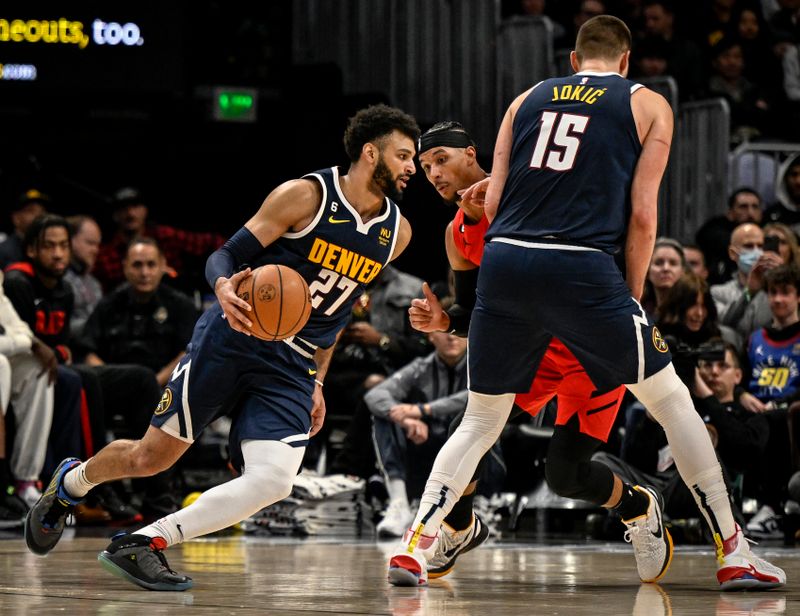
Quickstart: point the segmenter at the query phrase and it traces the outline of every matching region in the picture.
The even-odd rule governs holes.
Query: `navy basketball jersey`
[[[272,263],[287,265],[300,273],[308,284],[312,300],[312,310],[308,323],[296,336],[309,343],[325,348],[333,344],[338,331],[348,323],[353,304],[363,292],[366,285],[375,279],[391,258],[397,237],[401,215],[398,207],[390,198],[385,198],[381,214],[365,223],[352,205],[348,203],[340,188],[338,168],[334,167],[303,176],[320,182],[322,190],[322,203],[314,219],[306,228],[296,232],[287,232],[263,251],[256,260],[254,266]]]
[[[631,93],[641,87],[615,73],[599,73],[585,71],[569,77],[551,79],[538,83],[517,110],[513,125],[513,141],[508,175],[496,217],[487,234],[487,239],[498,237],[529,241],[559,242],[595,248],[614,254],[620,250],[630,212],[630,188],[641,148],[630,104]]]

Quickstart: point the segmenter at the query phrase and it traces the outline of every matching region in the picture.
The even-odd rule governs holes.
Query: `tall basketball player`
[[[289,495],[309,438],[321,429],[325,411],[322,386],[336,339],[349,320],[352,305],[386,264],[402,252],[410,240],[411,228],[396,206],[415,167],[413,160],[419,130],[413,118],[399,110],[381,104],[358,112],[350,121],[343,140],[351,163],[345,174],[334,166],[282,184],[270,193],[257,213],[207,261],[206,275],[219,300],[199,319],[185,355],[173,373],[148,430],[140,441],[116,440],[85,462],[70,458],[61,462],[44,494],[27,515],[25,530],[26,543],[33,552],[44,555],[54,548],[62,533],[67,513],[97,484],[122,478],[153,475],[173,465],[212,420],[224,414],[232,414],[231,446],[233,462],[243,472],[239,477],[203,493],[193,504],[129,535],[114,540],[98,558],[108,571],[149,590],[185,590],[193,586],[192,579],[171,570],[162,551],[167,547],[229,526]],[[249,335],[249,305],[236,296],[237,283],[254,267],[269,263],[284,264],[298,271],[307,281],[312,297],[312,313],[306,326],[294,337],[278,342],[265,342]]]
[[[491,223],[478,281],[477,298],[469,330],[469,401],[463,422],[438,454],[413,525],[390,562],[389,578],[396,584],[424,584],[428,559],[435,551],[440,523],[466,487],[480,458],[497,438],[512,408],[515,393],[526,392],[553,337],[559,339],[578,360],[599,391],[607,391],[625,383],[666,431],[676,464],[713,532],[718,565],[717,577],[722,589],[775,587],[785,584],[785,572],[752,554],[732,515],[725,483],[704,424],[693,408],[688,391],[675,373],[667,346],[638,303],[655,239],[658,188],[668,159],[673,127],[672,111],[663,97],[626,79],[631,41],[629,29],[617,18],[599,15],[582,25],[571,60],[576,75],[543,81],[515,99],[504,117],[495,147],[492,177],[474,190],[486,190],[485,207]],[[664,547],[658,531],[642,525],[643,540],[634,544],[639,569],[646,560],[663,561]],[[627,281],[614,263],[614,254],[624,250]]]

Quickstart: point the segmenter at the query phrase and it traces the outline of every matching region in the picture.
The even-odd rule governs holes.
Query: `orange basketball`
[[[284,265],[269,264],[257,268],[241,281],[236,294],[251,305],[252,309],[248,316],[252,322],[251,332],[253,336],[269,341],[282,340],[299,332],[308,321],[312,307],[308,285],[299,273]]]

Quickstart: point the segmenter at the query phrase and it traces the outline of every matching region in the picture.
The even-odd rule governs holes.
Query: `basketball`
[[[253,336],[266,341],[282,340],[299,332],[308,321],[312,307],[310,293],[307,283],[298,272],[284,265],[268,264],[255,269],[241,281],[237,290],[238,297],[249,303],[253,310],[248,315],[252,323],[251,332]]]

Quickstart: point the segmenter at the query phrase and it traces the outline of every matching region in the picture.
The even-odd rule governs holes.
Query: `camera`
[[[695,369],[700,360],[711,362],[725,361],[725,348],[723,340],[712,340],[695,346],[679,341],[673,336],[668,335],[664,337],[671,352],[676,372],[683,382],[691,389],[694,384]]]

